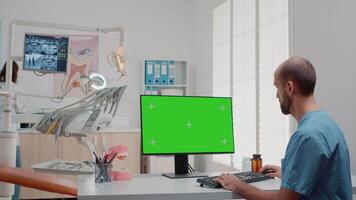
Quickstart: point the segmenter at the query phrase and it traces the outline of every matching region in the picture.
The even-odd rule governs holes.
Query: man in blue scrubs
[[[299,57],[292,57],[281,64],[276,71],[274,75],[274,84],[278,90],[276,95],[279,100],[282,113],[287,115],[290,114],[298,121],[298,128],[292,136],[288,144],[284,159],[282,159],[281,168],[273,165],[267,165],[262,168],[260,172],[270,170],[269,175],[281,178],[281,186],[280,190],[276,192],[260,190],[252,186],[242,182],[234,176],[230,174],[222,174],[215,180],[222,184],[224,188],[238,193],[246,199],[262,199],[266,200],[273,199],[286,199],[290,200],[299,199],[315,199],[322,200],[327,199],[338,200],[352,200],[352,190],[350,168],[350,161],[348,149],[345,139],[341,130],[329,114],[322,110],[316,102],[313,94],[316,81],[316,75],[314,67],[307,59]]]

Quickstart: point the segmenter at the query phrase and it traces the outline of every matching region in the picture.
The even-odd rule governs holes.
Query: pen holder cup
[[[95,163],[95,183],[98,183],[111,182],[112,168],[112,164],[109,163],[105,164],[99,164]]]

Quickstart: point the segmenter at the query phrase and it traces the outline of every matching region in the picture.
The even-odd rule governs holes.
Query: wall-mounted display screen
[[[69,37],[62,36],[48,35],[34,34],[30,34],[26,33],[24,41],[24,52],[23,69],[26,70],[36,71],[50,73],[65,73],[67,69],[68,52],[69,42]]]

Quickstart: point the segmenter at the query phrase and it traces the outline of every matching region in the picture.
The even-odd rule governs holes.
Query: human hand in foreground
[[[236,192],[236,188],[239,187],[240,184],[245,184],[242,181],[232,174],[226,173],[222,173],[222,174],[213,180],[221,184],[225,189]]]
[[[281,167],[274,165],[266,165],[261,168],[260,173],[266,174],[267,175],[271,177],[276,177],[281,178]]]

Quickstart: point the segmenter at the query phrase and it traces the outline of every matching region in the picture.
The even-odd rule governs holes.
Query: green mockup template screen
[[[171,155],[180,154],[224,153],[234,153],[234,147],[232,109],[232,101],[230,97],[204,97],[182,96],[167,96],[141,95],[141,122],[142,144],[142,153],[145,155],[152,155],[167,154]]]

